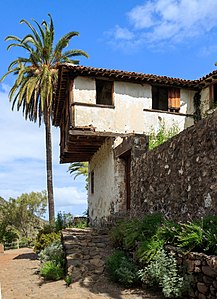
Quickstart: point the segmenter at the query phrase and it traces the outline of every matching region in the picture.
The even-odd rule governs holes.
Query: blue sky
[[[7,44],[4,40],[7,35],[14,35],[22,37],[29,32],[27,26],[18,24],[21,19],[31,20],[32,18],[40,22],[44,19],[48,20],[48,13],[52,14],[55,26],[56,40],[69,31],[77,31],[81,34],[70,42],[69,49],[82,49],[90,54],[89,60],[82,58],[80,64],[89,66],[140,72],[189,79],[197,79],[216,69],[214,64],[217,60],[217,1],[211,0],[155,0],[150,1],[134,0],[127,1],[123,0],[45,0],[9,0],[1,1],[0,36],[0,45],[1,61],[0,76],[5,73],[10,62],[20,55],[25,56],[25,53],[15,48],[9,51],[6,50]],[[0,86],[0,196],[6,198],[19,196],[23,192],[39,191],[46,189],[44,134],[44,128],[24,120],[21,112],[11,111],[11,105],[8,101],[8,91],[12,85],[14,79],[11,75]],[[54,172],[54,180],[56,207],[56,211],[69,211],[75,215],[82,214],[86,207],[86,192],[84,186],[84,181],[81,177],[75,180],[67,173],[68,165],[59,165],[59,130],[55,128],[53,132]]]

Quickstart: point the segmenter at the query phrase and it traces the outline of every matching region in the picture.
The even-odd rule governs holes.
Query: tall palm
[[[45,21],[40,24],[34,20],[35,27],[25,20],[21,20],[20,23],[26,24],[31,32],[22,38],[14,36],[7,36],[5,40],[8,41],[12,41],[8,48],[8,50],[13,47],[20,47],[26,50],[28,56],[24,57],[19,57],[10,64],[8,68],[8,72],[1,78],[1,81],[8,75],[12,73],[17,76],[16,80],[9,93],[9,97],[10,101],[13,101],[12,108],[13,109],[16,103],[18,111],[22,107],[25,118],[35,122],[39,119],[39,126],[43,120],[45,125],[46,143],[47,178],[48,201],[49,209],[49,220],[51,224],[54,222],[54,202],[53,193],[52,170],[52,151],[51,128],[52,105],[56,83],[57,83],[58,75],[57,67],[59,63],[67,62],[79,64],[79,60],[74,60],[74,56],[83,56],[88,57],[87,53],[81,50],[70,50],[63,52],[63,51],[68,45],[72,37],[80,35],[78,32],[70,32],[66,34],[54,45],[54,25],[51,15],[49,14],[50,21],[49,24]]]

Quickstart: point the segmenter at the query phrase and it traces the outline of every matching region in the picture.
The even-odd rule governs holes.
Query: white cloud
[[[113,33],[115,37],[115,39],[129,40],[133,39],[134,36],[135,35],[126,28],[120,27],[118,24],[115,28],[115,29]]]
[[[217,27],[217,20],[216,16],[217,6],[217,1],[209,0],[151,0],[147,1],[144,1],[144,3],[135,7],[127,13],[129,24],[123,28],[118,25],[116,25],[114,32],[115,39],[118,39],[117,28],[121,28],[127,32],[126,36],[129,36],[131,41],[132,45],[137,46],[143,44],[151,46],[158,46],[164,44],[174,44],[185,41],[189,41],[193,38],[204,36],[208,32]],[[122,34],[118,40],[122,41]]]
[[[56,205],[57,207],[64,206],[78,205],[87,203],[87,191],[82,191],[75,187],[62,187],[58,188],[54,188],[55,195],[56,201]]]

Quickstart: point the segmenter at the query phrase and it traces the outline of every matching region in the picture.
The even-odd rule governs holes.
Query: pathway
[[[2,254],[0,254],[0,281],[2,292],[2,299],[32,299],[30,298],[39,299],[53,299],[57,298],[66,299],[162,299],[163,297],[159,294],[153,294],[140,289],[132,290],[127,290],[119,287],[107,281],[107,280],[102,274],[95,282],[87,279],[81,282],[73,283],[70,287],[66,287],[65,282],[62,280],[55,282],[43,282],[38,275],[39,263],[37,257],[31,249],[27,248],[23,248],[24,249],[9,250]]]

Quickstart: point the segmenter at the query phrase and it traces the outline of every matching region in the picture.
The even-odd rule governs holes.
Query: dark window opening
[[[214,83],[212,86],[212,96],[211,99],[212,97],[213,106],[216,107],[217,105],[217,83]]]
[[[120,158],[124,160],[125,170],[125,178],[126,202],[126,209],[128,212],[131,208],[131,174],[131,151],[127,151],[127,152],[120,156]]]
[[[159,86],[152,86],[152,109],[166,111],[175,112],[179,112],[180,108],[180,89],[175,88],[171,88]]]
[[[90,185],[91,189],[90,187],[91,191],[91,194],[94,194],[94,171],[92,171],[91,174],[91,178],[90,179],[91,187]]]
[[[113,105],[113,81],[109,81],[96,79],[96,104],[107,105]]]

